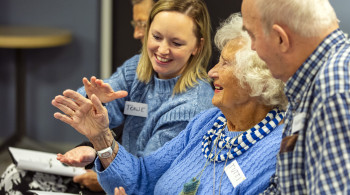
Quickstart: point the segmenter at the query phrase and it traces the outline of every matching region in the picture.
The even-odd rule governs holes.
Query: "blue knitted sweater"
[[[99,181],[105,191],[109,194],[113,194],[113,191],[116,186],[123,186],[128,194],[147,194],[172,195],[181,193],[184,183],[189,181],[201,171],[206,163],[206,159],[201,151],[202,147],[202,139],[206,132],[212,128],[214,122],[222,112],[216,108],[212,108],[196,116],[180,134],[155,152],[148,156],[138,158],[130,154],[121,145],[116,157],[112,163],[104,170],[98,157],[95,162],[95,166]],[[204,170],[197,194],[212,194],[215,181],[215,194],[219,194],[220,179],[222,176],[221,186],[220,190],[222,194],[250,194],[255,195],[267,188],[269,183],[269,179],[275,171],[276,163],[276,156],[280,146],[283,125],[280,125],[264,138],[256,143],[248,150],[236,159],[246,178],[244,181],[234,188],[230,182],[227,176],[223,171],[225,162],[215,162],[215,180],[213,174],[214,170],[214,164],[210,163]],[[227,136],[234,137],[242,132],[231,132],[226,129],[225,132]],[[227,165],[228,165],[234,160],[228,160]]]
[[[118,99],[106,104],[109,116],[110,126],[111,129],[121,125],[124,121],[124,126],[122,139],[123,145],[127,151],[134,155],[140,156],[144,156],[157,149],[173,138],[177,136],[181,130],[184,130],[190,119],[200,112],[212,107],[211,100],[213,96],[213,91],[209,83],[201,80],[194,87],[189,89],[184,93],[173,95],[173,89],[179,77],[166,80],[158,79],[155,75],[148,84],[142,83],[137,79],[136,70],[139,60],[140,55],[136,55],[124,63],[109,79],[103,81],[110,84],[114,91],[123,90],[128,91],[129,95],[125,98]],[[123,114],[124,111],[125,101],[144,103],[148,105],[148,118]],[[84,88],[80,88],[78,92],[84,95],[86,94]]]

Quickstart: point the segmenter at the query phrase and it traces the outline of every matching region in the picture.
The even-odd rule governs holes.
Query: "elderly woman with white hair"
[[[99,139],[95,147],[101,147],[101,141],[112,145],[113,153],[109,158],[98,158],[95,162],[96,169],[101,185],[108,194],[112,194],[115,188],[121,186],[129,194],[207,194],[211,193],[226,194],[257,194],[266,189],[269,183],[269,179],[275,171],[276,163],[276,155],[279,149],[283,127],[282,123],[286,101],[283,91],[284,84],[280,81],[273,78],[265,63],[250,48],[250,38],[242,29],[242,20],[239,14],[233,14],[222,24],[215,37],[215,43],[221,51],[220,61],[208,73],[213,80],[215,91],[212,102],[217,108],[210,109],[197,115],[179,135],[159,149],[148,156],[137,158],[126,151],[122,146],[115,142],[108,132],[108,123],[107,112],[95,95],[89,100],[72,91],[66,91],[63,96],[80,112],[80,116],[75,116],[68,120],[64,114],[55,113],[55,117],[71,125],[91,140]],[[60,100],[53,100],[53,104],[66,113],[73,113],[61,107]],[[61,159],[62,163],[68,159]]]

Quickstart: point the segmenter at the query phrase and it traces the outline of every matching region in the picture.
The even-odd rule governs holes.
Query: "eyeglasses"
[[[147,24],[147,22],[145,21],[139,21],[141,20],[136,21],[132,20],[131,23],[131,24],[135,29],[136,27],[145,29]]]

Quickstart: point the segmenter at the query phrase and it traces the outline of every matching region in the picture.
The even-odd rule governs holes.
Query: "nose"
[[[158,51],[160,54],[169,54],[169,46],[166,40],[162,40],[164,41],[161,41],[159,46]]]
[[[217,78],[218,77],[217,68],[217,63],[213,68],[212,67],[208,73],[208,76],[212,79]]]
[[[134,33],[133,35],[134,39],[138,39],[142,41],[140,42],[143,42],[144,34],[144,29],[139,27],[135,27],[134,29]]]

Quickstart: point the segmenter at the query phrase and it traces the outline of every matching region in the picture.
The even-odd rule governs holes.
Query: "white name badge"
[[[125,104],[124,113],[125,115],[129,115],[143,117],[147,117],[148,115],[148,106],[147,104],[134,102],[126,101]]]
[[[230,181],[234,187],[234,188],[244,181],[246,178],[237,161],[235,160],[227,166],[224,170]]]
[[[306,117],[306,113],[298,113],[293,117],[294,119],[293,118],[292,130],[292,134],[299,132],[303,127],[305,123]]]

